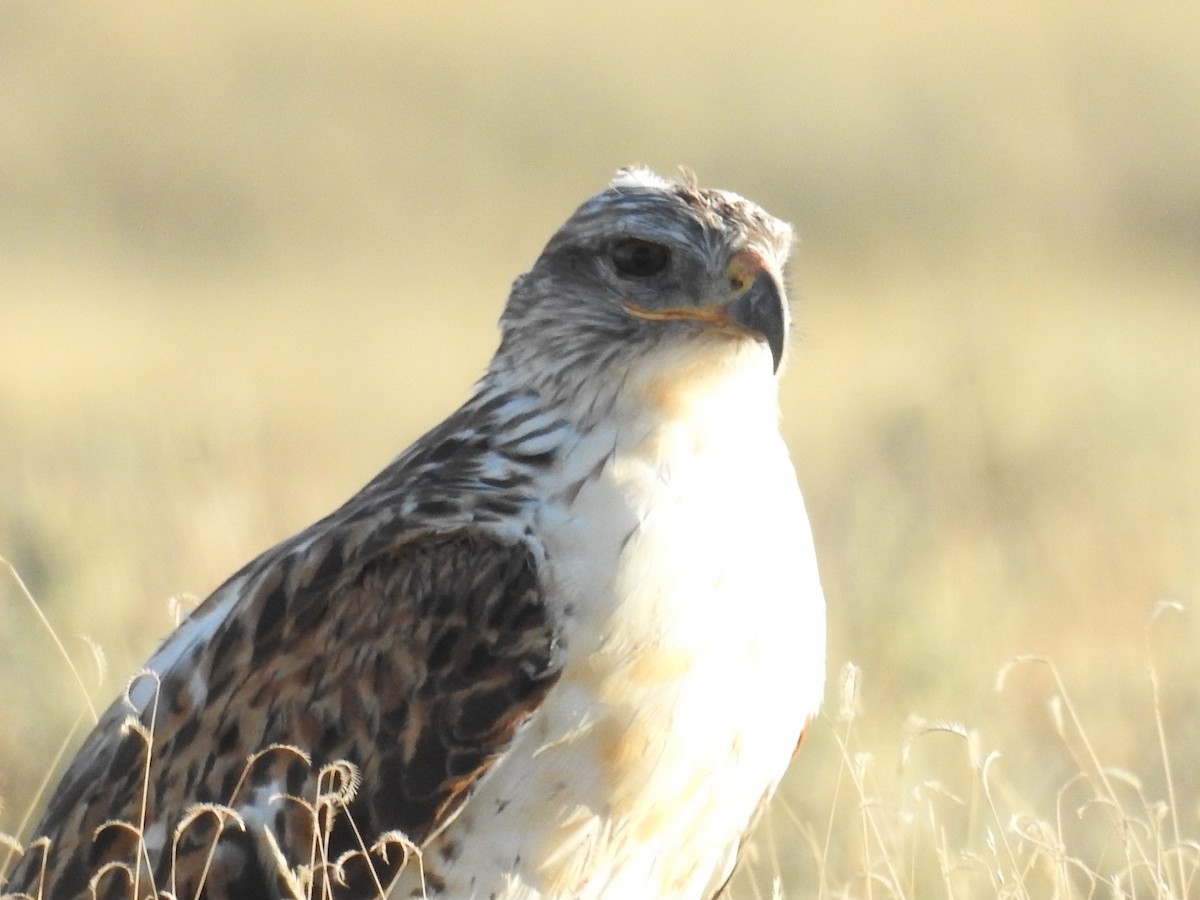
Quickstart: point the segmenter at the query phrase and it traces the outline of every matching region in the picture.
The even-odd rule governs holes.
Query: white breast
[[[824,609],[806,516],[792,467],[777,429],[773,378],[756,353],[737,371],[699,378],[694,370],[635,373],[610,422],[588,432],[546,489],[559,500],[546,506],[537,525],[547,553],[549,598],[564,615],[564,675],[443,837],[459,850],[453,862],[429,860],[447,880],[447,896],[520,898],[707,897],[725,879],[741,834],[790,761],[801,729],[820,704],[824,674]]]

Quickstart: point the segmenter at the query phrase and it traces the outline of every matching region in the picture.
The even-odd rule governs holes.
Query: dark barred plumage
[[[245,566],[192,613],[190,622],[220,617],[204,641],[191,640],[161,677],[140,676],[131,694],[149,698],[137,719],[153,738],[148,746],[139,730],[120,727],[133,708],[120,702],[107,711],[54,792],[42,820],[73,840],[29,853],[4,889],[51,897],[83,896],[93,875],[112,862],[134,863],[138,855],[136,832],[110,826],[88,841],[106,821],[163,822],[170,836],[194,803],[236,807],[261,790],[316,800],[318,772],[342,760],[354,763],[366,785],[344,811],[328,816],[330,831],[323,853],[334,861],[397,829],[417,845],[462,801],[466,788],[485,770],[556,679],[556,637],[543,600],[520,512],[531,503],[532,471],[554,462],[545,440],[565,427],[518,396],[482,393],[408,451],[338,511]],[[253,833],[226,826],[220,866],[208,870],[203,886],[209,897],[286,896],[288,887]],[[195,820],[172,851],[158,853],[142,885],[188,897],[197,896],[217,818],[210,816]],[[387,863],[381,854],[359,854],[345,870],[346,884],[317,884],[313,895],[371,896],[376,884],[389,884],[404,856],[392,851]],[[270,823],[280,847],[307,848],[313,845],[315,816],[305,805],[282,804]],[[100,897],[128,897],[128,875],[113,868],[97,887]],[[251,753],[288,744],[305,755],[281,747],[249,763]],[[503,538],[479,525],[508,523]],[[50,874],[44,885],[37,880],[44,861]],[[232,600],[238,614],[220,614]]]

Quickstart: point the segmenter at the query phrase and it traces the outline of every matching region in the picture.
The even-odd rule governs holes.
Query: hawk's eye
[[[620,241],[613,249],[612,260],[615,267],[621,275],[636,278],[643,278],[657,275],[666,268],[670,260],[670,251],[666,246],[646,240],[631,238]]]

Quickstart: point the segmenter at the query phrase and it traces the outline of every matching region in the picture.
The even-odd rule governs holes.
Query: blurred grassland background
[[[93,696],[104,705],[170,628],[169,596],[206,593],[249,557],[331,509],[463,398],[490,354],[506,289],[565,216],[624,163],[694,167],[704,183],[738,190],[796,224],[801,239],[791,278],[798,328],[784,387],[784,427],[808,500],[830,605],[830,703],[793,768],[738,895],[769,895],[776,876],[789,896],[1112,896],[1102,876],[1144,896],[1187,896],[1195,848],[1178,849],[1156,802],[1166,802],[1184,839],[1200,839],[1200,603],[1200,5],[1039,1],[907,4],[691,3],[354,4],[8,0],[0,8],[0,555],[13,563],[86,674],[94,670],[83,633],[101,645],[109,665]],[[12,578],[0,572],[0,831],[14,832],[83,704],[67,669]],[[1021,653],[1051,658],[1086,733],[1055,726],[1057,687],[1045,666],[1019,665],[996,691],[996,672]],[[846,660],[861,666],[860,714],[838,718],[837,673]],[[1088,753],[1118,772],[1128,809],[1088,802],[1104,792]],[[1150,630],[1162,696],[1152,701],[1145,637],[1152,607],[1164,598],[1182,602]],[[982,800],[978,749],[1000,752],[987,774],[1005,787],[998,814]],[[1028,820],[1051,822],[1063,851],[1043,854],[1017,833]],[[1159,847],[1175,882],[1129,856],[1130,834]],[[915,719],[961,723],[976,735],[928,734],[910,745]],[[1176,766],[1168,786],[1155,718]],[[1082,861],[1054,874],[1051,856]]]

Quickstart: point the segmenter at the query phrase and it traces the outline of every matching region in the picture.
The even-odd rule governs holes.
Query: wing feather
[[[234,580],[246,591],[205,640],[185,651],[158,679],[156,694],[139,716],[144,728],[121,729],[129,708],[114,704],[83,747],[53,796],[36,834],[50,838],[43,881],[41,852],[35,848],[19,863],[6,889],[49,898],[85,895],[92,875],[108,866],[96,895],[129,896],[125,875],[151,890],[169,890],[179,897],[289,896],[306,883],[315,895],[362,896],[390,883],[404,855],[371,851],[381,836],[399,833],[418,846],[454,813],[480,777],[499,757],[558,676],[555,625],[543,601],[535,556],[525,543],[506,541],[471,527],[363,540],[361,522],[342,533],[334,527],[242,571]]]

